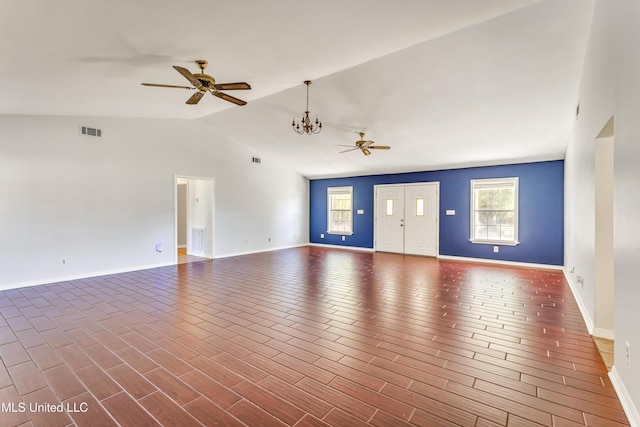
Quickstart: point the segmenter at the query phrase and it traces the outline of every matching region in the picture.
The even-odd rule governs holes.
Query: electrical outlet
[[[581,276],[577,276],[577,283],[581,285],[581,288],[584,288],[584,278]]]
[[[630,346],[629,342],[625,342],[626,347],[625,360],[626,363],[629,367],[630,365]]]
[[[343,235],[342,237],[342,241],[346,241],[346,236]]]
[[[325,235],[324,234],[320,234],[320,238],[323,239],[325,238]]]
[[[495,253],[499,253],[499,246],[493,246],[493,252]]]

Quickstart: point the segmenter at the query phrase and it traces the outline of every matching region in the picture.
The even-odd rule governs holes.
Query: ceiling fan
[[[192,90],[198,90],[185,103],[192,105],[198,103],[205,93],[209,92],[213,95],[220,98],[238,105],[246,105],[246,101],[234,97],[220,91],[229,90],[248,90],[252,87],[247,83],[243,82],[225,83],[216,83],[213,77],[203,73],[208,64],[207,60],[197,60],[196,63],[200,68],[200,73],[193,74],[185,68],[176,65],[172,67],[188,80],[194,86],[182,86],[147,83],[141,83],[146,86],[177,88]]]
[[[348,145],[338,145],[344,147],[352,147],[352,148],[339,152],[343,153],[360,149],[363,153],[363,154],[367,156],[371,154],[371,149],[381,149],[388,150],[391,148],[390,146],[374,145],[374,141],[368,140],[364,140],[364,132],[359,132],[360,140],[355,142],[355,147]]]

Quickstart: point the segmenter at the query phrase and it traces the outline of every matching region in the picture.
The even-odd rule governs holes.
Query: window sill
[[[327,231],[326,234],[333,235],[340,235],[349,236],[353,235],[353,232],[335,232]]]
[[[469,239],[470,242],[474,244],[484,244],[488,245],[505,246],[516,246],[520,244],[520,242],[516,241],[501,241],[483,240],[479,240]]]

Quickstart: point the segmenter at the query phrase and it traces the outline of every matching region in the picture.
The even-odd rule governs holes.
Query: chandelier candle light
[[[294,131],[301,135],[305,133],[310,135],[311,134],[318,134],[322,128],[322,124],[316,115],[315,123],[312,122],[309,116],[309,86],[312,82],[309,80],[303,82],[307,87],[307,107],[302,118],[301,122],[296,122],[295,119],[292,122],[292,127]]]

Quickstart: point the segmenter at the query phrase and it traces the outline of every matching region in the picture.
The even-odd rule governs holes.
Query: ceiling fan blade
[[[197,104],[204,95],[207,92],[201,91],[199,91],[195,93],[186,101],[186,104],[192,105]]]
[[[361,149],[365,156],[367,156],[371,154],[371,153],[368,148],[364,147],[361,148]]]
[[[176,88],[187,89],[191,90],[195,89],[193,87],[183,86],[170,85],[160,84],[145,83],[141,83],[142,85],[147,86],[157,87]]]
[[[339,153],[344,153],[356,150],[360,147],[354,147],[356,148],[347,149],[349,150],[340,151]]]
[[[232,83],[226,83],[214,84],[215,89],[220,90],[247,90],[251,89],[251,87],[248,83],[242,82],[236,82]]]
[[[335,146],[344,147],[349,147],[353,148],[354,146],[352,145],[348,145],[340,144]],[[358,148],[358,147],[354,147],[356,148]]]
[[[198,88],[199,90],[202,85],[200,81],[188,70],[185,68],[177,66],[173,66],[174,70],[175,69],[188,80],[197,88]]]
[[[247,104],[247,102],[224,93],[215,91],[211,91],[211,93],[215,96],[220,98],[238,105],[242,106]]]
[[[392,147],[388,146],[382,146],[378,145],[380,146],[369,146],[366,148],[371,149],[381,149],[388,150]]]

